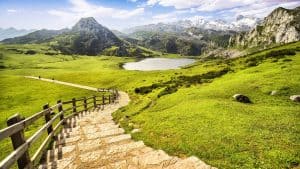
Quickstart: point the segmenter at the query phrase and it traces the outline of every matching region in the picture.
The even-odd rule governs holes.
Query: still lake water
[[[123,67],[124,69],[129,70],[137,70],[146,71],[157,70],[161,70],[178,69],[184,66],[194,63],[196,61],[193,59],[178,59],[160,58],[149,58],[136,62],[129,62],[124,64]]]

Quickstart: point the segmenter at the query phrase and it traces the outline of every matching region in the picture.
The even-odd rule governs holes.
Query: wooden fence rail
[[[105,92],[109,92],[108,96],[103,95],[101,96],[95,96],[79,98],[79,99],[74,98],[69,101],[64,101],[58,100],[56,105],[50,107],[48,103],[43,106],[43,110],[27,118],[22,118],[20,114],[16,114],[7,120],[7,127],[0,130],[0,141],[10,136],[14,151],[4,158],[0,163],[0,169],[9,169],[16,161],[19,169],[29,168],[30,169],[37,165],[40,159],[42,154],[51,141],[55,138],[58,132],[66,122],[70,118],[71,118],[81,112],[88,111],[89,109],[96,108],[100,106],[104,106],[108,104],[114,103],[119,97],[118,91],[114,89],[98,89],[98,91]],[[38,129],[32,136],[27,139],[25,138],[24,133],[25,129],[43,116],[45,120],[45,124]],[[29,154],[29,149],[34,142],[42,136],[47,130],[47,136],[39,147],[34,153],[34,154],[31,158]],[[70,105],[70,108],[64,109],[65,105]],[[55,121],[59,120],[55,126],[53,126]],[[57,109],[57,113],[53,112]]]

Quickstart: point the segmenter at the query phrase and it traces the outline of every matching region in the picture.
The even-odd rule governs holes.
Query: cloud
[[[70,4],[71,2],[71,7],[64,10],[49,10],[48,13],[52,15],[57,16],[65,20],[77,20],[78,18],[85,17],[89,17],[91,16],[96,18],[105,19],[109,18],[118,19],[126,19],[143,14],[144,12],[144,8],[137,8],[133,10],[127,10],[115,8],[106,7],[99,5],[95,5],[90,3],[85,0],[69,0]]]
[[[152,20],[151,23],[157,23],[161,22],[166,23],[174,22],[182,19],[186,19],[185,14],[190,13],[192,12],[189,10],[176,10],[176,11],[165,13],[159,14],[152,16]]]
[[[300,5],[300,3],[295,1],[294,1],[283,3],[278,4],[273,2],[271,5],[269,0],[269,3],[267,2],[262,3],[258,4],[254,4],[241,8],[234,8],[228,11],[234,13],[237,15],[249,15],[261,18],[266,16],[270,13],[275,9],[279,7],[290,8],[294,8]]]
[[[258,8],[262,8],[266,5],[271,5],[276,4],[278,5],[286,3],[294,2],[298,2],[298,6],[300,4],[299,0],[148,0],[146,5],[152,6],[157,4],[166,7],[173,7],[176,9],[185,9],[192,8],[197,10],[198,11],[210,11],[208,12],[215,11],[226,10],[234,8],[244,8],[250,5],[250,6],[255,4],[261,7]]]
[[[16,13],[18,11],[14,9],[7,9],[7,12],[10,13]]]

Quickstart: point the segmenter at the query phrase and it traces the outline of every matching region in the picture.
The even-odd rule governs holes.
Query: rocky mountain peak
[[[104,27],[97,22],[93,17],[88,17],[86,18],[82,18],[73,26],[72,30],[75,31],[82,31],[95,32],[100,30],[98,29],[103,29]]]
[[[231,38],[230,44],[233,46],[252,47],[259,46],[264,47],[276,43],[287,43],[296,41],[300,41],[300,7],[293,9],[287,9],[280,7],[271,12],[263,21],[263,22],[250,31],[242,34],[240,34],[235,37]]]

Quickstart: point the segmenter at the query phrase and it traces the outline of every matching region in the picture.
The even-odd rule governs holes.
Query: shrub
[[[164,90],[159,93],[157,97],[160,98],[160,97],[165,95],[174,93],[178,90],[176,86],[167,86]]]
[[[24,53],[27,55],[32,55],[36,54],[36,51],[32,50],[29,50]]]
[[[267,58],[282,58],[286,55],[287,55],[291,56],[296,54],[295,50],[291,49],[284,49],[280,50],[272,51],[266,53],[265,56]]]

